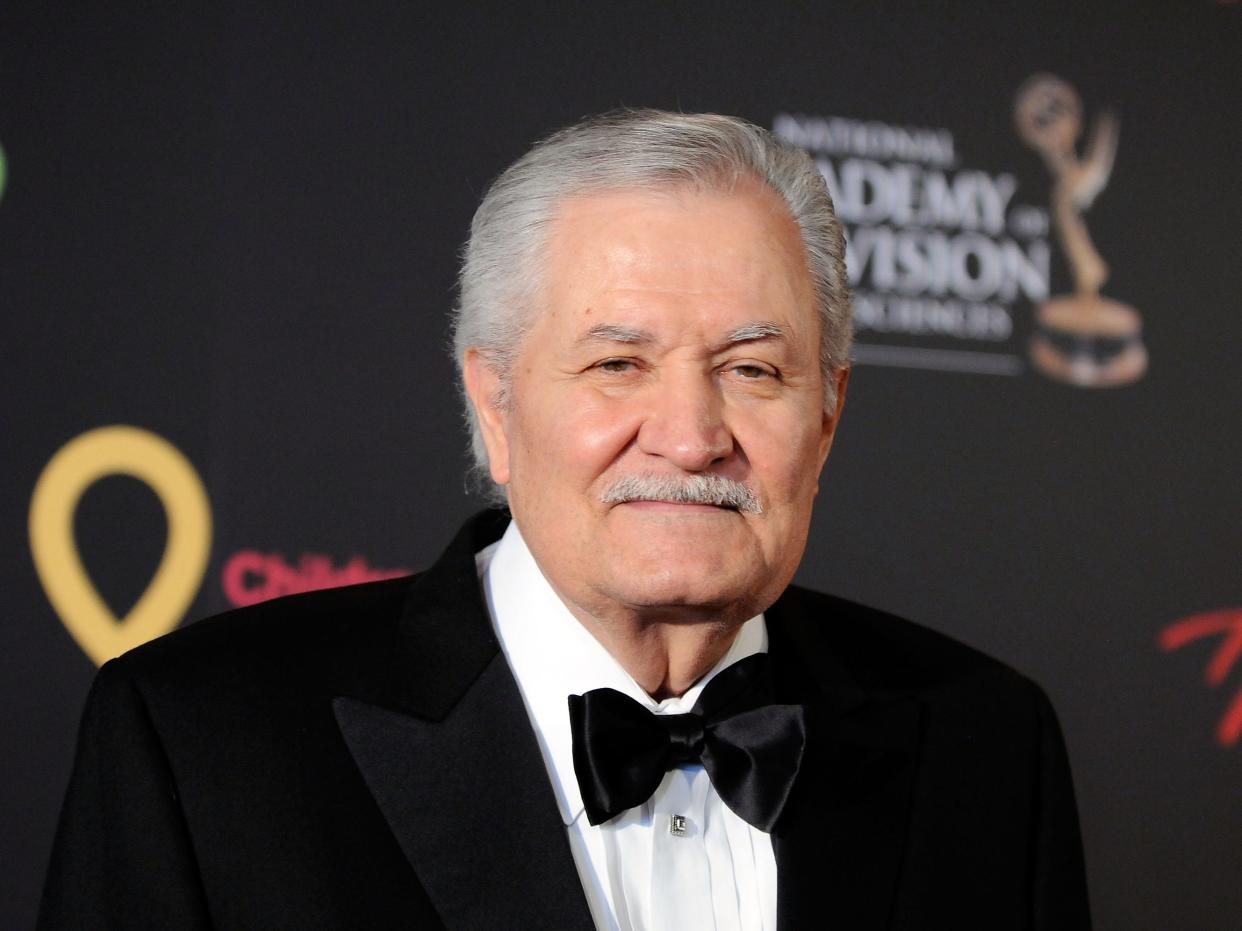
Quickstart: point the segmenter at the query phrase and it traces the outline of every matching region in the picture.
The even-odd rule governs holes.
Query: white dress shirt
[[[770,836],[741,819],[724,805],[701,765],[679,767],[668,773],[650,800],[596,827],[585,816],[573,765],[568,696],[604,686],[618,690],[660,715],[690,712],[705,685],[721,670],[751,654],[767,651],[767,632],[762,614],[745,623],[723,659],[682,696],[656,703],[569,611],[546,580],[520,534],[512,521],[502,539],[475,556],[494,627],[520,690],[539,745],[596,927],[602,931],[776,931],[776,865]],[[675,835],[671,829],[673,814],[686,818],[684,835]]]

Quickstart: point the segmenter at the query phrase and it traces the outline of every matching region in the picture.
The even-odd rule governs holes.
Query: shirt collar
[[[767,651],[767,631],[762,613],[743,624],[726,655],[682,696],[656,703],[569,611],[544,576],[520,533],[515,520],[511,522],[502,538],[475,556],[491,619],[503,651],[518,684],[548,771],[563,823],[568,827],[582,814],[583,806],[573,766],[572,741],[568,712],[568,696],[604,686],[618,690],[660,715],[690,711],[705,686],[719,671],[750,655]]]

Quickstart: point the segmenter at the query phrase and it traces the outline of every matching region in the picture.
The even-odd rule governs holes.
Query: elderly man
[[[478,468],[506,507],[472,519],[432,568],[419,576],[279,600],[188,627],[106,664],[92,689],[43,903],[42,927],[131,927],[759,929],[1080,929],[1089,925],[1073,793],[1055,717],[1040,690],[1018,674],[942,636],[873,610],[791,586],[845,395],[850,328],[841,229],[814,163],[761,129],[734,118],[635,111],[588,120],[544,140],[496,180],[475,216],[463,270],[455,339]]]

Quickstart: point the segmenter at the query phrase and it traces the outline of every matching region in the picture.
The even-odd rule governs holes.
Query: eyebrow
[[[726,345],[769,339],[784,339],[788,334],[785,328],[775,323],[764,321],[757,321],[742,325],[729,332],[724,341]]]
[[[613,324],[597,324],[586,331],[578,341],[579,344],[596,341],[617,342],[627,344],[647,344],[655,341],[652,332],[638,328]],[[727,334],[721,345],[725,346],[768,339],[783,339],[787,337],[787,329],[775,323],[766,321],[755,321],[736,327]]]
[[[610,324],[599,324],[589,328],[577,342],[581,344],[596,341],[618,342],[629,344],[649,343],[654,341],[653,335],[648,331],[632,327]]]

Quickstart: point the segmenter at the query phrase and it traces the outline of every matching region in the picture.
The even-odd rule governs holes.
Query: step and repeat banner
[[[1237,376],[1242,333],[1241,189],[1242,5],[1222,2],[1054,7],[1041,4],[701,4],[649,1],[576,6],[551,4],[13,5],[0,13],[0,374],[5,484],[0,493],[5,621],[0,630],[4,885],[0,927],[32,923],[83,700],[97,665],[195,618],[285,594],[409,573],[427,565],[461,520],[481,505],[465,485],[466,455],[446,338],[458,253],[481,190],[535,139],[583,115],[624,105],[729,112],[766,126],[815,157],[847,229],[858,338],[849,399],[799,581],[906,615],[992,653],[1042,682],[1058,707],[1075,767],[1096,922],[1105,931],[1242,927],[1242,393]]]

